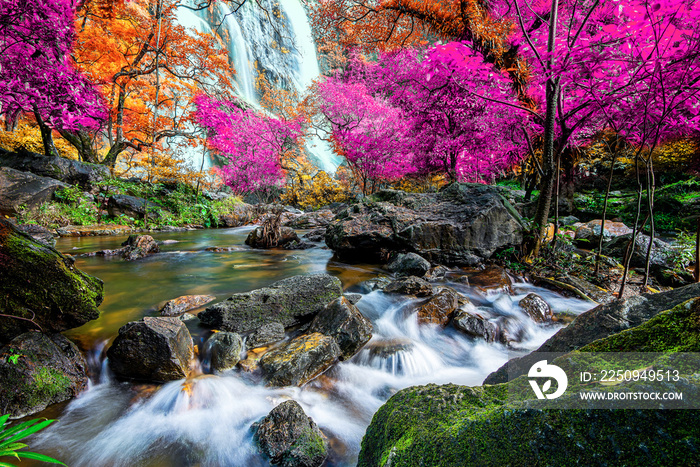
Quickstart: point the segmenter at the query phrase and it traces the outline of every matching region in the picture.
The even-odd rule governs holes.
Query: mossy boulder
[[[342,286],[340,280],[327,274],[293,276],[274,283],[270,286],[244,293],[235,294],[225,301],[212,305],[198,315],[201,322],[205,325],[216,329],[240,333],[249,333],[268,323],[277,322],[288,328],[309,322],[324,306],[342,295]]]
[[[255,440],[261,452],[269,458],[272,465],[280,465],[284,467],[317,467],[323,464],[328,455],[327,440],[314,421],[306,415],[301,406],[296,401],[290,400],[278,405],[265,417],[253,426]]]
[[[15,418],[23,417],[41,411],[50,405],[71,399],[86,389],[88,384],[87,365],[82,355],[76,346],[61,334],[50,336],[37,332],[28,332],[16,337],[0,350],[0,413],[8,413]]]
[[[6,343],[16,336],[31,330],[39,330],[46,333],[54,333],[78,327],[99,316],[98,307],[103,299],[103,284],[101,280],[86,274],[75,268],[73,259],[63,255],[52,247],[38,242],[28,235],[20,231],[7,220],[0,218],[0,269],[1,273],[0,288],[0,314],[9,316],[0,316],[0,344]]]
[[[679,382],[651,383],[643,380],[623,382],[613,386],[599,385],[594,387],[570,377],[566,394],[555,401],[535,400],[527,376],[521,376],[508,383],[478,387],[466,387],[454,385],[413,387],[398,392],[376,413],[363,439],[358,466],[404,466],[505,465],[518,466],[541,465],[683,465],[700,455],[700,429],[694,410],[642,410],[626,407],[619,400],[603,405],[579,401],[578,394],[584,388],[600,392],[621,391],[629,392],[669,390],[681,391],[688,404],[700,397],[700,378],[697,374],[699,360],[696,355],[679,352],[700,352],[700,299],[693,299],[659,314],[642,325],[602,339],[555,359],[553,363],[573,374],[582,369],[608,369],[610,364],[601,352],[647,352],[635,355],[641,368],[680,369]]]

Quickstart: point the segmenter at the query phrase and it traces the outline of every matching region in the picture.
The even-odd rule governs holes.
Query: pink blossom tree
[[[41,131],[45,154],[56,154],[51,135],[51,128],[61,129],[96,128],[106,115],[100,95],[87,80],[72,65],[70,55],[74,34],[73,26],[75,2],[71,0],[4,0],[0,5],[0,103],[6,122],[10,126],[20,112],[28,112],[33,114]]]
[[[209,132],[209,146],[217,152],[224,162],[220,170],[225,183],[233,188],[236,193],[248,193],[256,191],[265,191],[282,183],[284,179],[283,165],[282,160],[288,152],[292,151],[302,134],[301,125],[298,120],[287,121],[257,113],[252,110],[244,110],[234,103],[225,101],[220,101],[204,96],[198,96],[196,100],[197,109],[195,118],[198,124]]]

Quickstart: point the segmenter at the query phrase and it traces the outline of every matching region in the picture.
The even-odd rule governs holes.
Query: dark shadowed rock
[[[650,261],[651,267],[655,269],[668,269],[673,268],[673,263],[677,253],[669,244],[659,239],[654,239],[651,252]],[[602,254],[620,259],[624,258],[624,254],[632,238],[632,234],[624,234],[616,237],[603,245]],[[642,234],[638,234],[633,248],[630,263],[631,267],[643,267],[645,264],[650,237]]]
[[[69,186],[57,180],[45,177],[41,177],[28,172],[24,172],[5,167],[0,167],[0,216],[15,216],[23,207],[32,210],[52,199],[55,192],[60,189]]]
[[[300,386],[320,375],[332,366],[341,355],[341,350],[335,338],[316,332],[311,334],[302,335],[290,341],[281,347],[270,351],[264,354],[260,361],[260,366],[265,373],[264,377],[268,385],[277,387],[288,386]]]
[[[323,242],[325,237],[326,229],[324,226],[323,228],[319,228],[315,229],[308,233],[303,235],[302,238],[311,242]]]
[[[580,315],[570,324],[559,331],[535,351],[523,357],[510,360],[498,370],[490,374],[483,384],[493,384],[505,382],[514,377],[526,373],[532,365],[538,361],[538,352],[570,352],[592,342],[640,325],[658,314],[690,299],[700,296],[700,282],[666,292],[655,294],[642,294],[625,299],[598,306]]]
[[[430,296],[433,293],[431,284],[420,278],[413,276],[412,276],[391,282],[382,289],[386,293],[392,293],[406,295],[414,295],[418,297]]]
[[[269,458],[272,465],[280,465],[284,467],[317,467],[323,464],[328,454],[327,449],[327,440],[313,420],[307,416],[300,405],[296,401],[290,400],[280,404],[271,411],[265,418],[253,425],[254,438],[261,452]]]
[[[341,257],[357,260],[363,257],[374,260],[380,259],[385,251],[411,251],[417,253],[432,263],[474,265],[489,257],[499,249],[518,244],[522,241],[522,221],[513,207],[502,197],[497,188],[478,184],[453,184],[439,193],[410,194],[393,190],[382,190],[363,202],[352,206],[336,216],[327,229],[326,244]]]
[[[227,332],[215,332],[205,343],[205,355],[208,355],[210,359],[210,368],[212,372],[221,372],[233,368],[240,360],[241,353],[243,348],[243,340],[239,334]]]
[[[418,306],[416,310],[419,323],[424,324],[437,324],[444,327],[448,324],[455,311],[459,306],[459,294],[453,289],[445,287],[439,293],[433,296],[425,302]]]
[[[271,244],[263,237],[263,227],[257,227],[250,232],[245,241],[245,244],[254,248],[260,249],[273,248],[284,248],[294,243],[301,244],[299,237],[293,229],[289,227],[281,227],[279,237],[275,243]]]
[[[128,323],[121,328],[118,335],[107,352],[110,369],[120,378],[154,382],[165,382],[185,378],[189,371],[189,364],[193,354],[193,345],[191,336],[185,324],[177,318],[167,317],[146,317],[140,321]]]
[[[186,312],[200,307],[216,299],[215,296],[209,295],[186,295],[167,301],[160,311],[161,316],[178,316]]]
[[[150,219],[157,219],[160,215],[158,211],[162,209],[162,207],[143,198],[119,194],[115,194],[108,199],[107,206],[107,210],[110,215],[116,217],[123,215],[135,219],[139,219],[144,218],[147,213]]]
[[[342,288],[340,280],[332,276],[324,274],[294,276],[274,283],[270,286],[245,293],[236,294],[224,301],[209,307],[198,316],[202,323],[212,328],[245,334],[251,332],[268,323],[277,322],[287,328],[308,322],[327,304],[342,295]]]
[[[50,405],[71,399],[86,389],[88,384],[87,365],[78,348],[70,341],[60,334],[48,336],[38,332],[29,332],[16,337],[7,345],[0,349],[0,413],[10,414],[12,418],[23,417],[41,411]]]
[[[430,263],[419,255],[415,253],[405,253],[407,254],[399,253],[387,266],[387,270],[397,275],[422,277],[427,273],[430,268]]]
[[[110,172],[107,166],[82,162],[59,157],[49,157],[39,154],[21,150],[16,153],[9,152],[0,148],[0,165],[23,171],[30,172],[42,177],[49,177],[73,185],[78,185],[84,189],[89,189],[93,184],[110,178]]]
[[[246,338],[246,347],[249,349],[266,346],[284,339],[285,337],[285,328],[281,323],[273,322],[264,325],[257,329]]]
[[[551,308],[543,298],[534,293],[531,293],[519,301],[519,305],[526,313],[532,319],[536,322],[541,323],[551,322],[553,318],[553,314]]]
[[[455,328],[469,336],[485,340],[487,342],[495,342],[499,340],[499,331],[497,326],[476,312],[465,310],[459,310],[454,317],[452,323]]]
[[[369,293],[376,290],[382,290],[388,285],[392,282],[389,278],[383,277],[375,277],[375,278],[364,281],[359,284],[360,289],[364,293]]]
[[[327,226],[335,215],[331,210],[325,209],[321,210],[305,213],[285,223],[286,226],[298,229],[314,229]]]
[[[123,248],[122,256],[125,260],[130,261],[140,259],[159,252],[159,244],[149,235],[130,235],[126,241],[122,243]]]
[[[355,293],[346,293],[343,295],[351,304],[355,305],[361,300],[363,296],[361,294]]]
[[[334,338],[340,347],[341,353],[340,360],[347,360],[357,353],[371,338],[373,328],[371,323],[357,308],[344,297],[340,297],[326,306],[316,315],[309,328],[309,332],[318,332]]]
[[[0,344],[8,342],[16,336],[30,330],[40,330],[46,333],[55,333],[78,327],[99,316],[98,307],[103,299],[103,285],[101,280],[86,274],[74,267],[74,260],[61,254],[52,247],[39,243],[25,233],[21,232],[7,220],[0,218],[0,314],[12,316],[17,318],[0,316]]]

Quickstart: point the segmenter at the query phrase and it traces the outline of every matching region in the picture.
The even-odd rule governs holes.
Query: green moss
[[[38,405],[46,401],[50,401],[70,390],[71,386],[71,382],[69,378],[57,371],[53,369],[42,367],[33,376],[33,384],[27,385],[26,390],[29,403],[32,407]]]

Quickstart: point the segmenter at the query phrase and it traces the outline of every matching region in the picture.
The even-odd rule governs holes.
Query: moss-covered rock
[[[86,274],[74,267],[72,258],[64,256],[52,247],[38,242],[26,234],[20,231],[5,219],[0,219],[0,314],[9,316],[0,316],[0,344],[6,343],[16,336],[30,330],[40,330],[46,333],[53,333],[75,328],[99,316],[98,307],[103,299],[103,285],[101,280]]]
[[[202,323],[215,329],[241,333],[249,333],[268,323],[279,322],[286,328],[308,323],[324,306],[342,295],[342,286],[340,280],[327,274],[295,276],[278,281],[267,287],[233,295],[225,301],[212,305],[198,315]]]
[[[681,391],[686,402],[700,398],[700,376],[696,373],[700,361],[694,355],[680,352],[700,352],[700,299],[695,298],[659,314],[642,325],[601,339],[554,360],[554,364],[575,375],[579,370],[610,369],[610,363],[603,352],[644,352],[628,356],[636,368],[675,369],[680,371],[679,382],[626,381],[610,385],[586,383],[570,378],[566,394],[555,401],[535,399],[526,376],[521,376],[508,383],[482,387],[442,386],[431,385],[405,389],[393,396],[375,415],[363,439],[359,466],[373,466],[536,465],[687,465],[688,460],[700,457],[700,429],[694,410],[649,410],[623,409],[624,402],[613,401],[607,405],[579,400],[578,394],[583,389],[601,392]],[[659,407],[655,401],[650,407]]]
[[[0,349],[0,412],[8,413],[17,418],[38,412],[50,405],[64,401],[76,396],[87,388],[88,380],[86,363],[77,347],[70,341],[60,334],[49,336],[36,332],[29,332],[16,337],[7,345]]]

